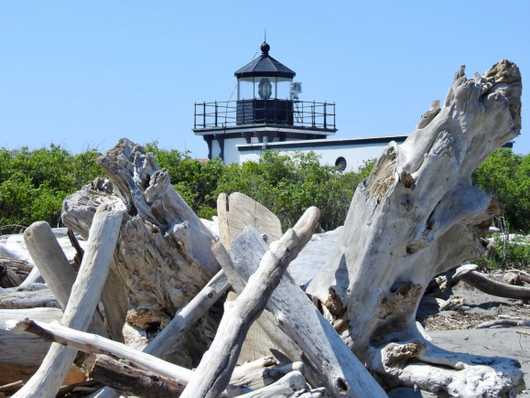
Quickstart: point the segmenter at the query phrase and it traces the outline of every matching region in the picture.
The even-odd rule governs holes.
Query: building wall
[[[239,138],[233,138],[225,139],[224,146],[224,163],[228,164],[233,163],[240,163],[240,153],[237,148],[238,145],[243,145],[247,143],[245,139],[241,137]]]
[[[283,154],[291,155],[297,153],[308,153],[312,151],[319,155],[321,164],[335,166],[336,162],[339,157],[343,157],[346,161],[346,167],[345,171],[355,171],[364,164],[365,161],[378,158],[382,153],[388,143],[375,143],[371,144],[364,144],[360,145],[356,144],[331,146],[317,147],[318,146],[291,148],[282,148],[276,149],[272,147],[268,148],[269,149],[278,151]],[[257,147],[256,149],[241,151],[238,159],[242,163],[246,161],[255,161],[259,160],[262,149]]]

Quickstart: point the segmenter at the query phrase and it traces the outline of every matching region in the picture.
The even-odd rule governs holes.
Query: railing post
[[[316,123],[315,116],[315,101],[313,101],[312,106],[312,126],[314,129],[315,125],[315,121]]]
[[[324,129],[328,128],[327,127],[327,104],[325,101],[323,105],[324,109],[323,115],[324,117]]]
[[[203,128],[206,128],[206,102],[203,102]]]
[[[217,101],[215,101],[215,127],[217,127],[218,121],[218,108]]]
[[[194,128],[195,130],[197,126],[196,123],[197,113],[196,115],[197,107],[197,103],[194,103]]]

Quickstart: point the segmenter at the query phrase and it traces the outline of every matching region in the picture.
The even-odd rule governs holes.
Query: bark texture
[[[86,236],[97,204],[119,199],[127,206],[127,212],[120,232],[121,236],[115,256],[112,271],[117,273],[116,290],[123,293],[116,298],[125,303],[126,319],[133,326],[150,331],[160,329],[168,323],[174,314],[192,299],[220,268],[211,252],[214,237],[170,184],[169,175],[157,166],[151,154],[145,152],[144,148],[123,138],[117,145],[98,160],[111,180],[98,179],[66,199],[63,205],[62,219],[67,226],[82,236]],[[174,360],[183,365],[192,366],[200,360],[200,353],[213,338],[218,320],[205,317],[194,335],[192,344]]]

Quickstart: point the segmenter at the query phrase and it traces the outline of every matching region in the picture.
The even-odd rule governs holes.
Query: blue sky
[[[297,80],[303,82],[303,99],[336,101],[338,138],[373,136],[410,132],[433,99],[444,99],[454,73],[460,64],[466,64],[469,77],[475,71],[483,72],[499,59],[508,58],[518,64],[523,75],[523,133],[516,141],[515,152],[530,153],[529,92],[526,88],[530,73],[530,1],[522,0],[500,3],[496,1],[316,1],[99,1],[81,2],[51,1],[3,1],[0,16],[0,146],[15,148],[22,146],[39,147],[54,143],[76,152],[91,147],[106,150],[123,135],[142,143],[156,141],[163,147],[190,150],[197,158],[206,156],[206,144],[191,133],[194,101],[228,99],[236,84],[232,73],[256,55],[266,27],[272,55],[297,72]]]

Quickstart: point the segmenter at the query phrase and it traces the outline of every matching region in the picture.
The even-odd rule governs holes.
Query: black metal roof
[[[271,56],[269,55],[270,45],[264,41],[261,45],[262,54],[258,57],[246,65],[236,71],[234,74],[237,78],[262,77],[276,77],[293,79],[296,74],[293,70],[284,65]]]

